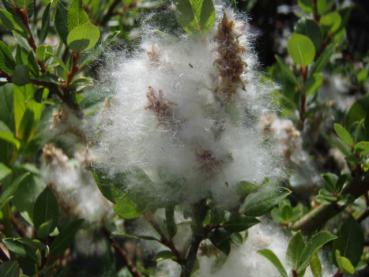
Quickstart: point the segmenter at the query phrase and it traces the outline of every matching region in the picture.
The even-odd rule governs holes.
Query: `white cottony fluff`
[[[264,223],[256,225],[248,230],[248,237],[242,245],[232,250],[225,262],[220,268],[215,265],[215,257],[200,257],[199,259],[200,267],[195,276],[198,277],[223,277],[227,276],[238,277],[279,277],[280,275],[275,267],[264,257],[257,253],[258,250],[267,248],[271,250],[277,255],[289,274],[291,274],[291,269],[288,265],[285,256],[288,245],[288,237],[283,234],[277,227]],[[334,273],[327,263],[325,262],[324,258],[321,258],[322,268],[322,276],[325,277],[332,276]],[[309,277],[313,276],[309,268],[308,268],[304,276]]]
[[[227,21],[222,21],[224,11],[218,7],[219,12],[215,30],[203,35],[177,38],[159,37],[153,33],[146,35],[143,39],[141,50],[131,55],[125,55],[117,60],[108,82],[114,93],[90,125],[98,126],[98,137],[96,145],[92,148],[96,166],[111,174],[129,171],[136,168],[142,169],[152,180],[156,195],[164,199],[191,202],[210,194],[216,199],[232,202],[232,197],[235,186],[239,181],[261,182],[266,178],[280,175],[281,169],[276,166],[277,162],[271,147],[265,144],[263,136],[258,127],[260,116],[271,109],[269,93],[275,86],[262,79],[261,73],[257,71],[257,59],[250,46],[247,23],[241,19],[235,19],[231,12],[227,12]],[[234,38],[235,62],[225,58],[228,45],[224,45],[224,39],[221,32],[223,26]],[[175,177],[179,188],[163,189],[162,184]],[[244,67],[239,74],[235,73],[240,67]],[[226,91],[227,96],[218,96]],[[238,76],[224,76],[226,73]],[[138,189],[131,187],[129,183],[127,189]],[[237,57],[242,61],[237,64]]]
[[[103,197],[90,173],[85,169],[81,161],[75,160],[69,160],[67,156],[59,149],[49,144],[44,147],[43,152],[43,161],[41,171],[45,182],[53,191],[60,205],[68,215],[70,214],[88,221],[91,223],[99,223],[110,214],[111,207],[109,202]]]

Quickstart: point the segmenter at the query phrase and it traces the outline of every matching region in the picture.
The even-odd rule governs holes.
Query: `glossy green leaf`
[[[268,249],[261,249],[263,250],[259,250],[258,253],[263,256],[274,265],[274,267],[278,270],[279,274],[283,277],[288,277],[288,276],[287,272],[280,260],[274,253],[274,252]]]
[[[19,86],[22,86],[26,84],[30,81],[29,72],[29,70],[27,66],[23,65],[16,65],[13,73],[12,80],[13,83]]]
[[[298,264],[297,272],[300,273],[305,271],[310,262],[312,257],[326,244],[331,241],[335,240],[337,237],[328,232],[324,231],[323,231],[316,234],[310,239],[307,241],[306,246],[301,254]]]
[[[46,7],[43,14],[42,18],[42,22],[41,29],[38,36],[41,42],[43,42],[45,39],[48,33],[50,24],[50,9],[51,3],[49,3]]]
[[[312,272],[314,277],[322,277],[322,267],[319,256],[316,254],[314,255],[313,255],[310,261],[310,268]]]
[[[300,261],[300,258],[305,247],[305,243],[302,235],[301,232],[297,232],[290,240],[288,246],[286,254],[286,259],[295,270],[298,266]]]
[[[1,163],[0,164],[0,180],[1,180],[8,176],[12,172],[10,168],[8,168],[5,164]]]
[[[354,148],[356,152],[361,153],[359,154],[365,155],[369,154],[369,141],[361,141],[357,143]]]
[[[312,63],[314,59],[316,50],[315,51],[315,47],[313,43],[307,36],[296,33],[293,33],[290,38],[289,38],[287,47],[288,51],[289,54],[294,62],[295,63],[302,66],[306,66]]]
[[[39,232],[42,226],[42,234],[44,238],[45,234],[53,231],[57,224],[59,216],[59,212],[58,203],[52,191],[47,187],[38,197],[35,203],[33,213],[33,220],[35,227]]]
[[[215,11],[214,6],[212,0],[176,0],[176,16],[177,20],[186,32],[191,33],[201,32],[209,30],[214,24],[215,20]]]
[[[67,17],[68,19],[67,13],[67,9],[63,1],[57,1],[55,15],[55,20],[54,22],[55,28],[61,39],[64,43],[66,43],[68,34],[68,28]]]
[[[354,144],[354,140],[348,131],[341,125],[337,123],[334,124],[334,129],[337,135],[342,141],[348,145],[352,146]]]
[[[9,277],[19,277],[20,275],[20,268],[18,262],[14,261],[9,261],[5,262],[0,265],[0,276]]]
[[[335,256],[337,264],[340,270],[344,273],[351,275],[355,273],[355,268],[351,262],[350,260],[343,256],[342,257],[339,250],[336,250],[335,252]]]
[[[342,22],[342,19],[339,13],[337,12],[331,12],[321,17],[320,22],[320,24],[329,30],[329,32],[333,33],[337,31],[340,27]]]
[[[71,2],[67,12],[67,17],[68,31],[70,32],[75,28],[79,26],[89,22],[89,19],[87,14],[85,10],[83,9],[81,0],[75,0]]]
[[[65,250],[69,247],[74,238],[76,233],[80,228],[83,222],[83,220],[75,220],[70,222],[62,229],[61,229],[60,233],[53,241],[50,247],[50,253],[53,255],[57,256],[63,254]]]
[[[119,200],[117,202],[114,206],[114,210],[116,214],[125,219],[133,219],[137,218],[142,215],[141,214],[136,204],[126,195]]]
[[[333,245],[334,249],[339,250],[341,255],[349,259],[352,264],[356,266],[359,262],[363,251],[364,245],[364,234],[360,224],[355,220],[353,218],[349,217],[342,225],[337,233],[338,239],[334,241]]]
[[[244,231],[260,222],[257,218],[248,216],[237,215],[232,217],[222,225],[228,231],[232,233]]]
[[[241,212],[248,216],[260,216],[265,214],[291,193],[288,189],[281,187],[270,187],[266,186],[255,192],[247,196],[243,204],[240,209]]]
[[[14,196],[14,194],[23,181],[27,178],[30,173],[27,172],[19,176],[12,182],[7,186],[4,188],[0,196],[0,209],[2,209],[6,203],[7,204]]]
[[[319,25],[313,20],[304,18],[299,20],[296,24],[295,28],[295,32],[306,36],[310,38],[310,40],[314,43],[315,49],[319,49],[321,44],[321,34]]]
[[[85,24],[79,25],[73,29],[72,29],[68,35],[67,40],[68,46],[75,51],[81,52],[82,51],[88,50],[94,47],[98,41],[100,37],[100,33],[99,28],[98,28],[90,22],[86,22]]]
[[[15,66],[15,62],[10,50],[10,48],[2,41],[0,41],[0,70],[6,73],[6,74],[10,75],[13,73]]]

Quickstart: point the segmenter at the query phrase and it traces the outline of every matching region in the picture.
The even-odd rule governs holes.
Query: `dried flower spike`
[[[218,57],[215,62],[219,71],[219,84],[216,93],[216,97],[222,102],[230,103],[231,102],[239,87],[243,87],[241,76],[247,65],[242,59],[242,55],[245,51],[245,48],[240,44],[238,39],[239,35],[236,33],[234,21],[229,19],[225,13],[222,19],[218,26],[217,32],[214,40],[218,43],[217,51],[218,53]]]

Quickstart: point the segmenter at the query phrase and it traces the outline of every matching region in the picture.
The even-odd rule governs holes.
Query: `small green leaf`
[[[315,51],[315,47],[313,43],[307,36],[295,33],[293,33],[290,38],[289,38],[287,47],[289,55],[290,55],[293,61],[297,64],[302,66],[306,66],[312,63],[314,59],[316,50]]]
[[[322,268],[319,256],[316,254],[312,256],[310,263],[310,267],[314,277],[322,277]]]
[[[176,259],[175,255],[170,251],[164,250],[156,254],[156,261],[159,262],[165,260],[171,259],[172,260],[176,260]]]
[[[285,77],[292,83],[296,85],[298,84],[298,81],[296,77],[290,69],[284,62],[280,57],[276,56],[275,56],[278,66],[282,72]]]
[[[241,213],[245,213],[248,216],[260,216],[265,214],[281,201],[285,198],[291,193],[288,189],[281,187],[274,187],[266,186],[255,192],[247,196],[243,204],[240,209]]]
[[[300,260],[301,255],[305,247],[305,243],[302,235],[301,232],[297,232],[290,240],[288,246],[288,248],[286,254],[286,258],[287,260],[291,265],[293,269],[296,269]]]
[[[336,261],[338,266],[340,270],[347,274],[351,275],[355,273],[355,268],[351,262],[350,260],[343,256],[342,257],[339,250],[336,250],[335,253]]]
[[[56,256],[63,254],[65,250],[69,247],[73,240],[76,233],[79,229],[81,226],[83,222],[83,220],[74,220],[69,223],[62,229],[60,233],[53,241],[50,247],[50,253]]]
[[[354,148],[356,152],[358,152],[363,155],[368,155],[369,153],[369,141],[361,141],[357,143]]]
[[[188,34],[206,31],[210,29],[214,25],[215,19],[215,11],[214,6],[212,0],[176,0],[176,17],[178,22]]]
[[[217,229],[211,233],[209,237],[210,240],[213,244],[216,247],[220,250],[225,254],[228,255],[231,249],[231,233],[227,231],[224,229]]]
[[[67,14],[67,9],[66,9],[64,1],[57,1],[56,8],[54,25],[56,30],[59,35],[59,36],[64,43],[66,43],[68,34]]]
[[[332,55],[334,51],[334,46],[333,44],[329,44],[325,49],[314,63],[312,67],[311,72],[314,73],[321,72],[329,62]]]
[[[172,238],[174,237],[177,231],[177,228],[174,216],[175,206],[173,205],[171,205],[166,208],[165,207],[166,222],[166,226],[168,233],[169,237]]]
[[[238,215],[234,215],[236,216],[232,216],[228,221],[223,224],[223,227],[228,231],[232,233],[244,231],[251,227],[260,222],[257,218],[248,216]]]
[[[0,70],[8,74],[12,74],[14,70],[15,66],[15,61],[8,46],[2,41],[0,41]]]
[[[281,276],[284,277],[288,277],[287,271],[286,270],[280,260],[274,253],[274,252],[268,249],[261,249],[263,250],[259,250],[258,253],[263,256],[271,262],[278,271]]]
[[[23,238],[4,238],[2,241],[9,250],[18,256],[23,258],[27,257],[31,259],[35,262],[37,261],[36,250],[36,249],[27,239]]]
[[[5,164],[1,163],[0,164],[0,181],[6,177],[12,172],[10,168],[8,168]]]
[[[2,263],[0,266],[0,276],[9,277],[19,277],[20,275],[20,268],[17,262],[15,261],[9,261]]]
[[[82,1],[80,0],[77,0],[70,2],[70,5],[68,9],[67,16],[68,31],[70,32],[75,28],[79,26],[89,22],[89,18],[82,6]]]
[[[125,195],[124,197],[117,201],[117,202],[114,206],[114,210],[116,214],[125,219],[133,219],[137,218],[141,216],[141,213],[138,208],[136,204],[130,199],[129,199],[128,195]]]
[[[295,32],[306,36],[310,38],[313,43],[314,43],[315,49],[319,49],[321,44],[321,34],[319,26],[314,20],[303,18],[298,21],[295,27]]]
[[[28,177],[30,173],[27,172],[19,176],[10,184],[3,190],[1,195],[0,196],[0,209],[2,209],[7,202],[14,197],[14,194],[17,190],[20,184]]]
[[[340,251],[343,256],[348,258],[352,263],[355,267],[359,262],[363,251],[364,245],[364,234],[360,224],[350,216],[342,225],[337,233],[338,239],[333,242],[333,248]]]
[[[90,49],[94,47],[98,41],[100,37],[100,32],[98,27],[89,22],[87,22],[83,24],[78,26],[71,30],[69,34],[68,33],[67,42],[68,46],[72,49],[79,52],[84,51]]]
[[[38,231],[42,231],[41,237],[45,237],[45,235],[53,231],[56,226],[58,221],[59,213],[58,203],[52,191],[47,187],[46,187],[44,191],[39,195],[35,203],[33,213],[33,220],[35,227]]]
[[[321,25],[325,27],[332,33],[336,32],[340,27],[341,25],[342,19],[339,13],[337,12],[331,12],[321,17],[320,22]]]
[[[22,86],[26,84],[30,81],[28,67],[24,65],[16,65],[14,71],[12,78],[12,82],[17,85],[20,86]]]
[[[306,244],[306,246],[301,254],[300,259],[298,265],[297,272],[301,274],[301,273],[305,272],[305,270],[309,264],[313,255],[315,255],[319,250],[322,247],[329,242],[336,239],[337,237],[328,232],[324,231],[323,231],[314,235]]]
[[[334,124],[334,129],[339,138],[345,143],[350,146],[352,146],[354,143],[354,141],[352,137],[348,131],[341,125],[337,123]]]
[[[49,3],[46,7],[43,14],[42,18],[42,22],[41,29],[38,36],[41,42],[43,42],[45,39],[48,33],[50,24],[50,9],[51,3]]]

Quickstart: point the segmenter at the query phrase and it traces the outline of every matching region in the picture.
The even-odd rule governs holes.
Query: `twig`
[[[155,220],[154,220],[152,215],[150,214],[145,214],[145,218],[159,235],[161,239],[158,241],[170,249],[172,253],[176,256],[177,262],[181,264],[183,262],[183,258],[181,253],[178,251],[173,242],[171,239],[168,239]]]
[[[102,18],[100,22],[100,25],[104,26],[110,19],[114,14],[114,10],[119,3],[121,3],[121,0],[114,0],[110,6],[109,7],[106,13]]]
[[[293,225],[292,228],[301,230],[306,233],[311,233],[323,227],[328,220],[339,213],[344,210],[345,206],[339,206],[335,203],[331,203],[327,204],[324,204],[315,208],[308,213]],[[348,194],[354,199],[358,198],[369,191],[369,173],[364,175],[360,175],[354,178],[348,186],[343,190],[343,194]]]
[[[130,258],[128,254],[124,248],[116,241],[111,236],[108,230],[104,228],[103,231],[105,235],[109,241],[116,252],[123,260],[129,271],[132,275],[134,277],[141,277],[141,275],[138,271],[135,264],[134,263]]]

